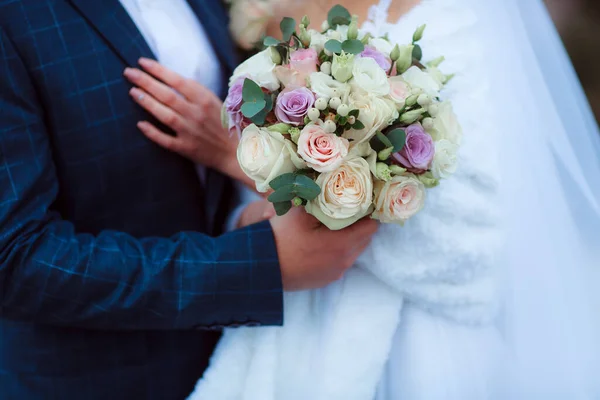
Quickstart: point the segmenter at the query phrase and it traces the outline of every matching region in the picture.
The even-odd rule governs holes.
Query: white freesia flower
[[[461,143],[463,134],[461,125],[460,125],[450,102],[446,101],[447,102],[437,103],[438,111],[436,115],[433,119],[433,128],[428,132],[433,136],[434,141],[438,141],[444,139],[454,144],[458,145]]]
[[[428,73],[423,71],[419,67],[413,66],[401,75],[407,83],[413,88],[418,88],[422,89],[425,93],[432,97],[438,97],[439,92],[442,88],[442,84]]]
[[[280,84],[274,72],[276,65],[272,60],[269,48],[251,57],[238,66],[230,79],[230,85],[241,77],[246,77],[252,80],[262,87],[272,91],[279,89]]]
[[[411,175],[405,176],[401,175],[393,176],[388,182],[376,181],[374,186],[375,196],[375,209],[372,217],[384,223],[395,223],[402,224],[424,208],[426,194],[424,185],[416,177]]]
[[[343,136],[352,140],[352,146],[369,141],[376,133],[389,125],[398,118],[399,114],[396,105],[391,99],[358,92],[354,92],[349,96],[348,103],[351,109],[359,109],[359,121],[363,123],[364,128],[360,130],[351,129],[345,132]]]
[[[362,58],[356,58],[353,67],[353,79],[351,82],[352,85],[357,87],[366,92],[374,95],[385,96],[389,94],[390,90],[390,86],[387,75],[373,58],[364,57]]]
[[[456,172],[457,166],[457,159],[458,145],[451,142],[445,139],[435,142],[435,153],[432,164],[431,169],[432,174],[435,179],[446,179]]]
[[[317,178],[316,182],[322,190],[315,200],[309,202],[306,206],[306,211],[315,217],[331,230],[337,230],[345,228],[372,212],[373,192],[373,182],[371,172],[367,161],[361,157],[356,156],[347,158],[338,168],[331,172],[323,173]]]
[[[295,145],[291,141],[287,140],[278,132],[272,132],[265,128],[258,128],[256,125],[252,124],[243,131],[237,151],[237,155],[238,161],[244,173],[249,177],[255,181],[258,192],[265,192],[269,190],[269,182],[281,174],[293,172],[298,169],[305,168],[305,163],[301,160],[297,154]]]
[[[382,38],[371,38],[368,44],[374,47],[379,51],[385,54],[386,55],[390,55],[393,49],[394,45],[387,40],[386,40]]]
[[[350,92],[350,87],[348,84],[340,82],[334,79],[329,75],[322,72],[311,73],[309,77],[311,90],[320,98],[330,99],[334,97],[338,97],[345,103]]]

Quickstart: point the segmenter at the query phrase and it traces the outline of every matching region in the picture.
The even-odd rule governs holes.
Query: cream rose
[[[350,87],[347,83],[338,82],[329,75],[322,72],[311,73],[309,79],[310,83],[310,87],[315,94],[320,98],[322,97],[328,99],[339,96],[343,103],[347,100],[348,95],[350,92]]]
[[[256,125],[252,124],[243,131],[237,151],[237,155],[238,161],[244,173],[249,177],[255,181],[258,192],[264,192],[268,191],[270,181],[282,174],[292,172],[298,169],[306,168],[304,162],[297,156],[295,147],[293,143],[286,139],[279,133],[270,131],[264,128],[258,128]]]
[[[446,179],[456,172],[457,166],[457,159],[458,145],[451,142],[445,139],[435,142],[435,153],[432,164],[431,169],[432,174],[435,179]]]
[[[410,95],[411,88],[404,79],[400,76],[389,77],[390,88],[390,92],[389,96],[398,106],[400,108],[404,107],[406,100]]]
[[[429,74],[423,71],[419,67],[413,66],[401,75],[407,83],[413,88],[418,88],[422,89],[425,93],[432,97],[438,97],[439,92],[442,88],[442,84]]]
[[[298,141],[298,153],[306,162],[308,166],[321,173],[333,171],[340,166],[344,158],[348,155],[349,143],[347,139],[339,137],[333,133],[326,133],[321,126],[314,124],[308,124],[301,132]]]
[[[258,84],[258,85],[271,91],[279,89],[280,84],[274,72],[276,66],[272,61],[269,48],[251,57],[238,66],[230,79],[230,86],[238,79],[244,77],[251,79]]]
[[[390,91],[390,85],[385,71],[378,65],[377,61],[369,57],[360,57],[355,59],[352,72],[353,78],[351,84],[370,94],[382,96],[388,95]]]
[[[395,104],[391,99],[355,92],[349,96],[348,103],[351,109],[359,109],[359,115],[358,119],[362,122],[365,127],[360,130],[350,129],[344,133],[344,137],[348,139],[352,139],[352,145],[362,143],[370,140],[375,135],[377,131],[382,129],[388,126],[398,118],[399,114]]]
[[[428,132],[433,136],[434,141],[438,141],[444,139],[452,143],[457,145],[461,143],[463,134],[461,125],[459,123],[456,115],[453,110],[451,102],[444,102],[437,104],[438,110],[433,120],[433,128]]]
[[[306,206],[306,211],[314,216],[331,230],[337,230],[345,228],[372,212],[373,190],[373,182],[370,169],[366,160],[360,157],[352,157],[345,160],[338,168],[331,172],[323,173],[317,178],[316,183],[321,187],[321,192],[315,200],[309,202]]]
[[[233,2],[230,12],[230,22],[229,29],[233,37],[240,47],[246,50],[251,50],[257,42],[259,42],[264,35],[268,24],[273,15],[273,6],[270,2],[266,2],[261,0],[239,0]]]
[[[399,175],[386,182],[378,181],[375,182],[375,209],[373,213],[373,218],[377,219],[384,223],[397,223],[402,224],[423,209],[425,201],[425,187],[415,176],[405,176]]]

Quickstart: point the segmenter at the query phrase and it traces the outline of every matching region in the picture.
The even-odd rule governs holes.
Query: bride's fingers
[[[126,68],[124,74],[132,83],[150,94],[159,101],[183,115],[193,115],[193,108],[189,102],[171,88],[142,71],[134,68]]]
[[[157,61],[146,58],[140,58],[138,61],[141,67],[147,72],[176,90],[188,99],[195,99],[197,95],[198,85],[194,85],[195,82],[184,78],[180,75],[158,63]]]
[[[138,88],[132,88],[129,93],[133,100],[164,124],[177,132],[183,130],[185,123],[180,115],[170,108],[166,106],[157,100],[148,93]]]
[[[169,135],[163,132],[157,128],[152,124],[146,121],[139,121],[137,126],[147,138],[162,147],[168,150],[175,152],[180,153],[184,150],[183,145],[179,138]]]

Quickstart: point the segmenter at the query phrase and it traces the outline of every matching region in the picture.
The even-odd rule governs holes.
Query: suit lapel
[[[129,66],[137,66],[139,57],[156,58],[127,12],[122,6],[118,0],[68,0],[73,6],[98,32],[108,43],[109,45],[124,62]]]
[[[227,13],[221,1],[211,0],[188,0],[189,5],[193,9],[218,56],[221,63],[224,66],[231,72],[237,67],[238,59],[235,46],[231,38],[228,30],[229,20]]]

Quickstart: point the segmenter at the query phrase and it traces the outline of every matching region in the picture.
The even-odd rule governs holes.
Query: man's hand
[[[271,218],[271,224],[274,232],[281,268],[284,290],[289,291],[319,288],[341,278],[370,243],[373,235],[377,230],[378,224],[373,220],[366,218],[345,229],[338,231],[331,231],[310,215],[300,208],[293,208],[289,213],[282,217]]]
[[[271,218],[275,216],[276,214],[275,210],[272,203],[265,199],[262,199],[251,203],[244,209],[237,223],[237,229],[241,228],[258,223]]]

